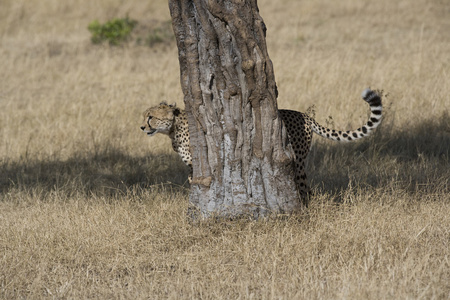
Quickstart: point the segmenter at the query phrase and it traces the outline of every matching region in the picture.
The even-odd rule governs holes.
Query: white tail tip
[[[370,88],[366,88],[362,93],[361,96],[364,100],[365,99],[368,97],[369,93],[373,92],[372,91]]]

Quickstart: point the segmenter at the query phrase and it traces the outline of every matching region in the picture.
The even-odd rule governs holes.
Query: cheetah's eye
[[[152,116],[149,116],[147,120],[148,125],[150,125],[150,121],[152,118]]]

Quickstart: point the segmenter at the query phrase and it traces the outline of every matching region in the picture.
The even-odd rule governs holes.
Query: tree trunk
[[[293,164],[294,154],[288,139],[286,130],[278,115],[276,86],[272,64],[267,52],[265,38],[266,27],[259,13],[256,0],[235,0],[225,1],[203,0],[168,0],[179,53],[181,83],[189,126],[191,151],[193,156],[193,176],[190,195],[190,213],[194,218],[215,216],[226,217],[249,215],[256,218],[272,213],[292,213],[302,207],[294,180]]]

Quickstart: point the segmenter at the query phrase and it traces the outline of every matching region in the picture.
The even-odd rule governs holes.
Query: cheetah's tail
[[[337,141],[351,141],[359,139],[368,136],[372,131],[376,129],[381,122],[382,118],[382,103],[381,96],[376,92],[368,88],[362,92],[362,97],[370,106],[371,114],[368,121],[361,127],[355,130],[345,131],[339,131],[332,129],[327,128],[318,124],[318,123],[314,121],[311,126],[312,130],[319,135],[326,138]]]

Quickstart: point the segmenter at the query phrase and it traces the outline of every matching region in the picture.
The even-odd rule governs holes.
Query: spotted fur
[[[190,150],[188,124],[185,112],[181,109],[177,108],[175,104],[169,105],[163,102],[156,106],[148,109],[144,112],[144,122],[140,127],[148,136],[152,136],[158,133],[161,133],[167,135],[171,138],[173,150],[180,155],[184,163],[191,168],[191,175],[192,173],[192,158]]]
[[[303,200],[307,203],[309,195],[309,188],[307,182],[307,178],[305,170],[305,164],[306,158],[310,150],[312,139],[312,131],[325,138],[341,142],[347,142],[357,140],[367,136],[380,124],[382,117],[382,102],[379,94],[369,89],[365,89],[362,94],[362,98],[370,105],[371,114],[367,123],[355,130],[345,131],[330,129],[320,125],[312,118],[305,113],[289,110],[279,110],[280,116],[283,120],[287,129],[289,139],[295,154],[295,180],[299,191]]]
[[[330,129],[320,125],[312,118],[305,113],[289,110],[279,110],[279,115],[283,121],[287,129],[289,140],[293,148],[295,155],[295,180],[302,199],[306,205],[309,194],[309,189],[305,169],[305,160],[310,150],[313,132],[325,138],[336,141],[345,142],[357,140],[367,136],[380,124],[382,117],[382,102],[379,94],[369,89],[365,89],[362,94],[362,98],[370,105],[371,114],[368,121],[362,126],[356,130],[344,131]],[[147,109],[144,113],[144,122],[141,126],[141,129],[150,136],[160,133],[166,134],[171,138],[173,149],[180,155],[182,159],[191,169],[192,175],[192,159],[189,142],[189,133],[187,119],[184,111],[173,105],[162,103],[157,106]]]

